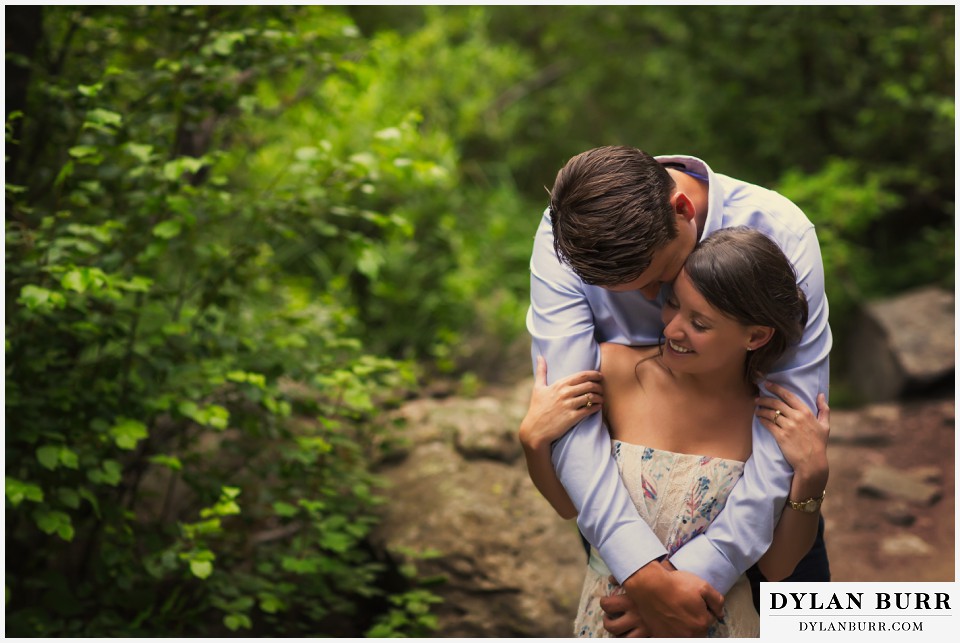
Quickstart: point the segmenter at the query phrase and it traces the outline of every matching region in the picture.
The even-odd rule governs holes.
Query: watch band
[[[788,499],[788,503],[791,508],[795,510],[807,513],[814,513],[819,509],[825,497],[825,489],[820,497],[811,497],[799,502]]]

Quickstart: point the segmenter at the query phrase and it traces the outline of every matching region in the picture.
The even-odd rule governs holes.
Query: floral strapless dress
[[[664,451],[614,440],[612,446],[621,477],[638,511],[671,554],[697,535],[703,532],[722,509],[731,490],[742,475],[744,463],[740,461]],[[601,598],[621,590],[607,581],[610,573],[594,549],[587,569],[574,631],[576,637],[611,637],[602,624],[603,612],[598,605]],[[723,624],[717,623],[709,630],[708,637],[759,637],[759,618],[753,605],[751,589],[746,577],[742,576],[726,595]]]

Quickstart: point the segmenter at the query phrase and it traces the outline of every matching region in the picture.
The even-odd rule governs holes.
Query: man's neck
[[[686,194],[693,204],[695,213],[694,219],[697,227],[697,239],[701,238],[704,227],[709,206],[709,187],[707,183],[681,171],[673,168],[666,168],[675,182],[678,190]]]

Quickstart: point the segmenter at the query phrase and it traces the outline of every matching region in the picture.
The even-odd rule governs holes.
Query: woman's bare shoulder
[[[606,375],[614,377],[627,373],[632,375],[635,371],[638,363],[645,362],[650,358],[656,356],[659,350],[659,346],[632,346],[607,342],[600,344],[601,356],[601,371]]]

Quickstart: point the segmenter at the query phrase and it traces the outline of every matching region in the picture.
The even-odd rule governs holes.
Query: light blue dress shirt
[[[638,291],[617,293],[584,283],[567,265],[559,262],[554,250],[550,218],[547,210],[536,233],[531,261],[531,303],[527,317],[534,367],[537,355],[545,356],[550,383],[580,370],[599,369],[599,341],[643,346],[658,343],[663,326],[660,311],[662,298],[650,302]],[[818,392],[828,393],[831,337],[821,255],[813,225],[796,205],[775,192],[713,172],[702,160],[687,156],[659,156],[660,163],[682,163],[687,170],[709,178],[709,206],[701,239],[722,228],[744,226],[759,230],[777,242],[797,271],[798,281],[808,300],[809,317],[801,342],[783,356],[769,377],[795,393],[815,412]],[[648,525],[637,514],[612,457],[610,437],[598,413],[583,420],[553,445],[553,462],[558,475],[579,512],[578,527],[621,583],[646,563],[667,553]],[[774,527],[788,495],[792,473],[772,435],[755,418],[753,429],[753,453],[722,511],[708,529],[670,556],[675,567],[695,574],[726,594],[740,575],[760,558],[772,541]]]

